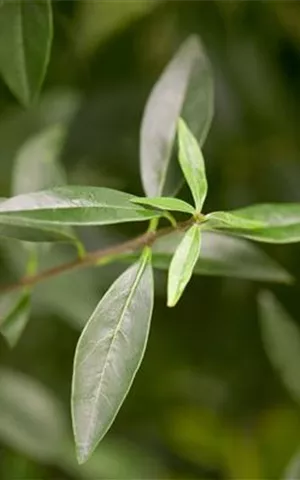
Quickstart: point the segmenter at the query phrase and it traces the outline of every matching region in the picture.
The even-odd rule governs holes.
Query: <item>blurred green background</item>
[[[250,479],[280,479],[300,446],[300,405],[292,400],[265,354],[258,321],[256,295],[264,285],[243,280],[195,277],[175,310],[166,308],[166,274],[157,274],[155,307],[148,349],[135,383],[112,428],[92,459],[83,467],[77,467],[71,434],[69,401],[73,354],[80,331],[103,293],[124,266],[115,265],[69,274],[42,284],[36,289],[30,323],[16,348],[11,351],[0,338],[0,477],[6,480],[29,479]],[[144,106],[152,86],[182,41],[191,33],[197,33],[202,39],[212,64],[216,86],[215,117],[204,151],[210,188],[207,211],[233,208],[257,202],[300,202],[300,3],[296,1],[185,1],[117,0],[109,1],[53,1],[55,34],[50,64],[42,94],[37,104],[24,111],[0,79],[0,197],[10,196],[14,156],[23,143],[46,127],[67,121],[68,133],[61,158],[69,183],[111,187],[142,195],[139,173],[139,128]],[[88,249],[95,249],[140,232],[142,225],[85,230],[80,233]],[[2,285],[21,274],[22,260],[17,242],[0,242],[0,278]],[[266,246],[262,247],[296,277],[300,278],[300,245]],[[270,286],[300,326],[298,283],[292,287]],[[56,246],[43,255],[44,266],[64,262],[73,255],[69,248]]]

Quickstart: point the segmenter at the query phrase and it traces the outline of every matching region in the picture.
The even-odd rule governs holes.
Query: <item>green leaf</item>
[[[221,229],[219,230],[226,229],[256,229],[264,227],[266,225],[261,221],[256,221],[241,217],[229,212],[225,212],[219,211],[221,212],[215,212],[205,215],[205,228],[212,229]]]
[[[176,198],[170,197],[154,197],[150,198],[140,197],[135,197],[130,200],[134,203],[156,208],[168,211],[178,211],[191,214],[194,214],[194,208],[186,202],[182,200]]]
[[[3,5],[0,10],[0,70],[5,81],[11,90],[22,103],[27,106],[33,101],[39,92],[45,76],[50,56],[52,37],[52,17],[51,4],[50,0],[33,0],[29,1],[19,0],[5,0]]]
[[[225,213],[230,215],[234,220],[233,224],[227,223],[223,228],[222,224],[217,225],[217,228],[232,234],[258,241],[272,243],[291,243],[300,241],[300,204],[295,203],[275,204],[263,204],[255,205]],[[208,218],[207,227],[210,226],[209,216],[212,220],[216,214],[210,214],[205,217]],[[251,227],[250,222],[253,222],[253,227]],[[213,222],[211,225],[214,228]]]
[[[198,212],[201,212],[202,207],[206,197],[208,188],[205,170],[205,166],[203,156],[196,139],[186,124],[183,119],[179,119],[178,126],[179,156],[179,162],[185,178],[189,186],[195,203],[195,207]]]
[[[258,300],[262,333],[265,348],[271,362],[280,375],[283,382],[288,390],[296,401],[300,402],[300,330],[273,295],[269,291],[260,293]]]
[[[201,250],[201,255],[198,259],[194,268],[194,274],[213,276],[221,276],[245,279],[257,281],[263,281],[289,284],[293,282],[291,275],[280,265],[273,260],[261,250],[252,243],[246,240],[216,233],[202,231]],[[177,232],[157,240],[153,246],[153,264],[156,268],[163,269],[168,269],[173,255],[178,245],[182,241],[184,234]]]
[[[186,232],[182,240],[176,250],[170,265],[168,277],[168,306],[171,307],[175,306],[191,278],[194,268],[200,253],[201,235],[200,226],[195,224]]]
[[[1,442],[8,445],[13,449],[21,452],[35,459],[40,462],[52,463],[55,458],[60,455],[60,452],[67,428],[63,412],[60,404],[44,386],[28,377],[18,372],[2,368],[0,370],[0,436]]]
[[[35,241],[69,241],[73,239],[72,233],[68,234],[62,227],[73,226],[87,226],[112,224],[126,222],[142,221],[161,216],[159,212],[146,209],[131,202],[132,195],[106,188],[71,186],[69,187],[59,187],[49,190],[16,196],[0,204],[0,236],[11,236],[22,240]]]
[[[14,347],[17,343],[23,332],[28,322],[30,313],[30,295],[27,291],[19,297],[17,301],[7,315],[1,318],[0,315],[0,332],[6,340],[10,347]]]
[[[77,346],[75,356],[72,389],[72,418],[79,463],[86,461],[110,427],[120,408],[131,386],[144,354],[148,336],[153,304],[153,276],[149,256],[144,254],[141,261],[137,262],[122,274],[113,284],[98,305],[83,331]]]
[[[62,148],[66,132],[59,124],[46,129],[40,133],[34,136],[24,143],[17,153],[14,163],[12,186],[13,195],[35,192],[42,190],[47,189],[66,184],[65,174],[58,161]]]
[[[184,118],[202,147],[206,138],[211,123],[213,112],[213,86],[211,69],[203,48],[197,36],[191,36],[185,41],[171,61],[167,66],[150,94],[144,113],[141,130],[141,174],[145,192],[148,196],[173,195],[179,188],[182,182],[182,177],[175,158],[175,153],[173,149],[179,115]]]

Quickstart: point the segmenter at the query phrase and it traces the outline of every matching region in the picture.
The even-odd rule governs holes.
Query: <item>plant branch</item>
[[[64,273],[77,269],[94,265],[102,261],[109,260],[109,258],[136,251],[146,246],[150,246],[158,239],[175,231],[184,231],[195,222],[193,218],[192,218],[184,222],[177,223],[176,227],[174,226],[162,228],[156,231],[149,230],[143,234],[115,246],[110,247],[86,253],[83,257],[79,257],[72,261],[41,272],[35,275],[26,276],[15,283],[0,287],[0,293],[8,293],[19,289],[23,287],[32,287],[41,282]]]

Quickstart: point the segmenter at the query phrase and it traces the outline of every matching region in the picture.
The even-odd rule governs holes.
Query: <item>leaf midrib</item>
[[[89,421],[88,432],[90,432],[91,426],[94,421],[96,410],[96,406],[101,393],[101,388],[103,383],[103,379],[105,375],[111,350],[113,345],[116,340],[117,335],[121,328],[125,313],[130,303],[138,285],[141,277],[143,273],[145,267],[148,260],[147,256],[142,262],[135,279],[130,293],[121,311],[120,319],[116,327],[110,343],[109,348],[105,360],[98,387],[96,393],[95,399]],[[85,445],[91,443],[86,439]]]

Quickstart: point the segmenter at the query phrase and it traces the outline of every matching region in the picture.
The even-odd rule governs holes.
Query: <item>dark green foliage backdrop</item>
[[[45,127],[69,119],[69,129],[61,160],[66,170],[69,183],[111,187],[141,195],[138,150],[140,120],[147,96],[162,70],[182,41],[191,33],[200,34],[211,61],[216,84],[215,117],[204,151],[210,188],[207,210],[236,208],[250,203],[300,201],[299,85],[300,81],[300,5],[295,1],[199,1],[133,2],[121,0],[112,2],[72,1],[53,2],[55,35],[47,77],[39,101],[27,110],[23,109],[0,81],[0,197],[10,196],[13,160],[18,149],[25,141]],[[74,467],[72,446],[66,440],[66,455],[59,465],[43,461],[34,448],[28,453],[25,436],[21,442],[12,441],[9,433],[1,433],[0,456],[0,477],[9,480],[23,479],[136,478],[224,479],[283,478],[283,472],[300,445],[300,407],[290,397],[265,354],[257,316],[256,295],[263,285],[247,281],[221,278],[195,277],[175,310],[167,309],[165,296],[166,274],[158,273],[156,289],[156,303],[147,353],[133,388],[109,434],[100,446],[91,467]],[[67,275],[40,285],[35,293],[32,318],[19,344],[11,352],[0,339],[1,366],[8,366],[47,386],[61,402],[69,423],[69,399],[73,355],[80,329],[93,310],[99,298],[123,267],[116,265]],[[88,248],[95,249],[140,232],[141,226],[126,226],[84,230],[82,236]],[[12,242],[0,242],[0,277],[2,285],[19,276],[22,260]],[[300,245],[268,246],[262,247],[298,279],[300,275]],[[291,287],[271,287],[300,326],[298,283]],[[69,249],[56,246],[44,260],[48,265],[64,261],[70,256]],[[185,186],[182,198],[189,196]]]

